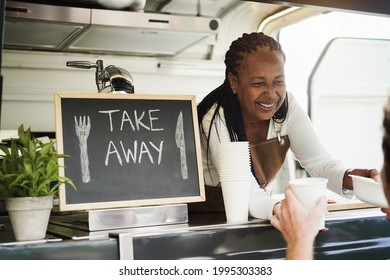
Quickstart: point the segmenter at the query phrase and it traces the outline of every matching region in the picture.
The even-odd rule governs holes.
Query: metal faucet
[[[111,92],[120,91],[128,93],[134,93],[134,87],[133,80],[129,72],[122,68],[117,67],[113,65],[110,65],[105,68],[103,66],[103,60],[98,60],[94,63],[87,61],[67,61],[66,66],[70,67],[86,69],[96,68],[95,77],[95,81],[97,86],[98,92]]]

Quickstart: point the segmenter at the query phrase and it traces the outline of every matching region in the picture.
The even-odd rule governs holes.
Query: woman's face
[[[233,92],[237,94],[241,109],[244,123],[253,123],[271,119],[283,103],[286,93],[286,89],[284,71],[284,63],[282,55],[278,52],[269,50],[269,47],[258,48],[256,52],[244,54],[244,58],[241,62],[241,64],[237,71],[237,77],[229,72],[228,78]]]

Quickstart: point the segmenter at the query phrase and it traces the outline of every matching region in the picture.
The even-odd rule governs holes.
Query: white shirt
[[[343,195],[342,190],[342,184],[344,173],[348,169],[341,161],[334,158],[327,152],[317,135],[309,118],[296,101],[294,96],[288,92],[288,110],[285,121],[283,122],[281,134],[289,136],[290,144],[290,148],[296,158],[312,177],[323,177],[328,178],[328,188],[336,193]],[[213,126],[210,132],[209,149],[207,149],[207,140],[201,131],[201,139],[203,168],[205,184],[211,186],[215,186],[219,184],[217,153],[217,144],[221,142],[230,142],[228,130],[225,122],[223,109],[220,107],[220,117],[216,116]],[[251,177],[251,192],[249,208],[249,213],[252,217],[269,220],[273,214],[273,207],[279,200],[270,196],[264,189],[259,186],[253,174]],[[215,104],[204,117],[202,123],[204,133],[208,133],[216,106]],[[267,140],[276,137],[271,120],[268,131]],[[207,158],[207,150],[209,154]]]

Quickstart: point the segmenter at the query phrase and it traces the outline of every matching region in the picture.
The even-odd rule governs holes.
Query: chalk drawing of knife
[[[180,111],[177,121],[175,136],[176,144],[178,149],[180,149],[180,153],[181,171],[182,179],[187,179],[188,177],[188,172],[186,158],[185,141],[184,137],[183,118],[182,111]]]

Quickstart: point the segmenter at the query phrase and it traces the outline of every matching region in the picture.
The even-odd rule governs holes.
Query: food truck
[[[118,152],[111,156],[122,144],[121,135],[107,141],[105,131],[93,137],[109,142],[104,147],[106,163],[111,168],[106,175],[103,167],[95,167],[108,181],[101,180],[96,189],[104,190],[102,197],[96,198],[94,192],[62,190],[50,217],[46,238],[40,242],[16,242],[5,207],[4,199],[0,200],[0,259],[255,259],[284,259],[286,246],[281,234],[266,220],[252,219],[240,224],[227,224],[224,213],[189,213],[186,205],[205,199],[199,151],[196,105],[210,92],[221,84],[225,77],[224,56],[231,42],[245,33],[264,32],[280,42],[287,57],[285,66],[287,86],[307,113],[324,145],[333,155],[353,167],[382,169],[383,157],[381,148],[383,108],[390,93],[390,4],[380,0],[352,1],[301,1],[178,0],[114,1],[1,1],[2,29],[0,112],[0,140],[16,137],[19,124],[29,127],[36,136],[56,139],[62,152],[74,151],[67,137],[75,124],[64,121],[66,114],[81,116],[77,109],[94,108],[104,120],[112,120],[114,109],[122,115],[122,121],[141,123],[140,138],[138,163],[142,161],[142,153],[157,164],[164,147],[171,145],[178,149],[179,181],[194,170],[195,178],[185,186],[183,194],[168,186],[178,185],[172,163],[163,167],[165,171],[140,169],[129,175],[119,174],[116,181],[110,181],[111,174],[117,174],[114,166],[129,163],[130,159]],[[359,198],[347,199],[329,192],[329,211],[325,219],[329,232],[320,232],[315,241],[315,259],[388,259],[390,255],[390,226],[379,206]],[[289,153],[272,194],[280,197],[289,180],[309,175]],[[130,180],[143,187],[153,185],[156,177],[160,184],[149,193],[140,188],[107,192],[107,184],[120,185]],[[184,142],[172,137],[189,129],[192,133],[186,134],[185,145],[194,152],[183,161]],[[162,140],[154,136],[163,131],[173,131],[171,139]],[[93,124],[101,122],[92,112],[86,111]],[[120,124],[110,121],[111,134]],[[89,155],[99,154],[98,142]],[[131,109],[123,105],[130,99],[133,103]],[[150,118],[140,120],[142,111]],[[78,173],[69,165],[71,175]],[[173,114],[160,114],[164,110]]]

